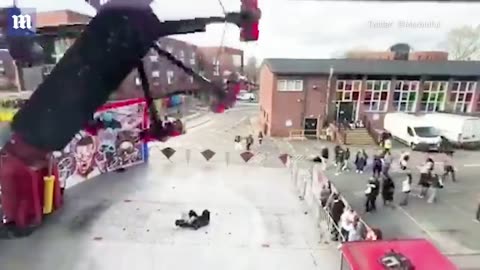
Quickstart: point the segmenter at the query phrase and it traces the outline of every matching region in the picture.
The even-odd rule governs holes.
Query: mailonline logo
[[[19,8],[16,7],[12,8],[7,8],[7,35],[12,36],[31,36],[35,35],[36,29],[36,14],[35,9],[31,8]]]

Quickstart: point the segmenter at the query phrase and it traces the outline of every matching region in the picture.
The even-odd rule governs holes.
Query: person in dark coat
[[[364,172],[364,169],[367,164],[367,159],[363,152],[362,151],[358,151],[355,158],[356,173],[360,173],[360,174]]]
[[[446,137],[442,136],[440,136],[441,140],[440,145],[440,152],[447,153],[445,154],[453,155],[454,151],[453,148],[454,148],[452,144]]]
[[[335,162],[335,166],[339,166],[339,156],[342,150],[342,147],[341,146],[337,144],[334,148],[334,154]]]
[[[342,164],[343,162],[342,170],[347,171],[349,170],[349,163],[351,155],[350,151],[351,150],[347,147],[344,152],[343,156],[343,160]]]
[[[382,159],[380,155],[375,155],[373,159],[372,170],[373,174],[373,178],[379,178],[381,174],[383,165]]]
[[[262,132],[259,132],[258,137],[259,144],[262,144],[263,140],[264,137]]]
[[[332,240],[337,241],[338,241],[339,237],[339,222],[342,214],[343,214],[345,206],[344,202],[341,199],[339,194],[334,194],[332,205],[330,212],[334,226],[332,226],[331,235],[332,233]]]
[[[384,176],[384,178],[382,188],[382,196],[384,204],[385,205],[391,205],[392,201],[393,203],[395,189],[395,185],[392,179],[388,176]]]
[[[246,150],[249,151],[251,150],[251,146],[253,145],[254,141],[254,139],[252,135],[249,135],[246,139]]]
[[[376,200],[378,196],[380,187],[380,184],[377,178],[373,178],[367,183],[367,187],[365,191],[366,199],[365,207],[365,211],[368,212],[375,211],[376,209]]]

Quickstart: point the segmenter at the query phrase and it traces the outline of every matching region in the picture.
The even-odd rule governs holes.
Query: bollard
[[[44,199],[43,210],[43,214],[50,214],[53,210],[53,202],[54,188],[55,176],[51,175],[49,176],[45,176],[44,179]]]

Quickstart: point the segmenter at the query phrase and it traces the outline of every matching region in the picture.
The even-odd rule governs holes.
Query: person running
[[[365,166],[367,165],[367,158],[364,153],[365,153],[365,150],[361,150],[363,151],[358,151],[355,158],[356,173],[358,173],[363,174]]]
[[[388,176],[384,176],[384,178],[382,188],[382,196],[384,204],[384,206],[391,206],[394,198],[395,185],[392,179]]]
[[[412,176],[411,172],[407,172],[406,180],[405,178],[402,182],[402,191],[403,197],[401,202],[400,203],[401,206],[407,206],[408,204],[410,194],[411,190],[412,180]]]
[[[238,135],[236,136],[235,137],[234,142],[234,146],[235,150],[242,150],[241,139],[242,138]]]
[[[453,159],[451,154],[447,154],[444,160],[444,164],[443,168],[444,172],[442,178],[445,179],[447,178],[445,177],[451,176],[451,178],[452,182],[456,182],[456,170],[453,163]]]
[[[372,177],[375,178],[379,178],[381,174],[382,170],[383,163],[380,155],[375,155],[373,159],[372,169],[373,175]]]
[[[254,141],[254,139],[252,135],[249,135],[246,139],[246,150],[249,151],[251,150],[251,146],[253,145]]]
[[[385,176],[389,176],[389,173],[393,159],[392,154],[391,156],[390,152],[385,152],[385,153],[382,159],[382,172]]]
[[[258,140],[260,145],[262,144],[263,140],[264,137],[262,132],[259,132],[258,136]]]
[[[339,160],[340,162],[339,156],[342,151],[342,147],[341,146],[337,144],[334,148],[334,157],[335,161],[334,165],[336,168],[339,164]]]
[[[384,153],[387,154],[391,154],[392,145],[392,141],[391,134],[388,133],[386,138],[385,139],[383,143]]]
[[[428,158],[425,163],[420,169],[420,178],[418,184],[421,188],[421,191],[419,195],[420,198],[424,198],[427,194],[430,187],[431,180],[432,174],[434,167],[434,163],[432,159]]]
[[[437,174],[433,174],[431,178],[431,192],[430,196],[428,200],[428,203],[435,203],[437,200],[439,189],[442,189],[443,187],[443,183],[441,177]]]
[[[367,186],[365,192],[366,198],[365,207],[365,211],[368,212],[375,211],[376,209],[376,200],[379,193],[379,188],[380,184],[378,180],[379,179],[372,178],[367,184]]]
[[[401,170],[407,170],[408,166],[408,164],[410,157],[410,153],[408,152],[402,152],[401,156],[399,161]]]
[[[350,155],[351,157],[350,149],[347,147],[345,151],[343,157],[343,159],[342,164],[343,162],[342,169],[344,171],[349,171],[349,165]]]

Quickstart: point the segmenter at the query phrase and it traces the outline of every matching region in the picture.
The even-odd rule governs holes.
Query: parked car
[[[255,95],[252,93],[245,90],[242,90],[237,96],[237,100],[246,101],[254,101],[255,99]]]

